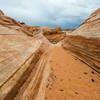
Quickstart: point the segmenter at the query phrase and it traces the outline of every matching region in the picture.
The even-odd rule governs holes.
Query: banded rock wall
[[[27,28],[23,27],[20,23],[13,19],[4,15],[0,14],[0,43],[1,41],[0,48],[0,100],[44,100],[45,93],[44,89],[46,84],[46,82],[49,72],[49,51],[50,45],[49,43],[44,36],[40,33],[41,34],[36,34],[35,37],[33,36],[34,32],[32,34],[29,29],[28,31],[29,28]],[[39,32],[41,32],[40,30]]]
[[[67,49],[73,52],[75,56],[76,56],[82,61],[95,70],[99,73],[100,73],[100,58],[99,60],[100,56],[100,8],[95,11],[95,12],[91,14],[87,20],[80,25],[80,27],[73,32],[68,36],[66,38],[63,42],[62,46],[66,49]]]

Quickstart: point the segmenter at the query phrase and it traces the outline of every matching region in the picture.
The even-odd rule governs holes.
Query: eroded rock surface
[[[9,17],[0,14],[0,43],[1,41],[0,48],[1,48],[0,51],[0,100],[43,100],[44,98],[45,93],[44,90],[46,83],[47,78],[49,73],[49,67],[48,63],[49,59],[49,52],[50,44],[46,38],[42,35],[41,31],[38,32],[41,34],[35,34],[33,30],[31,33],[30,28],[32,27],[26,26],[21,24],[15,20]],[[34,34],[36,35],[34,37],[33,33]]]
[[[83,61],[95,70],[100,73],[100,48],[99,49],[100,45],[100,9],[97,9],[95,12],[90,15],[88,19],[84,22],[83,23],[80,27],[71,34],[73,36],[69,36],[64,40],[63,45],[63,47],[66,49],[68,49],[72,51],[76,54],[79,59]]]
[[[21,23],[12,18],[8,17],[9,16],[4,15],[2,11],[0,11],[0,25],[2,25],[11,29],[12,29],[23,32],[28,35],[31,36],[32,36],[41,28],[34,26],[29,26],[24,23]],[[34,32],[34,33],[33,34],[33,32]]]
[[[87,100],[100,100],[100,86],[99,88],[100,80],[100,59],[99,61],[100,55],[100,37],[99,39],[100,31],[100,19],[99,21],[100,15],[100,9],[98,9],[76,30],[75,31],[71,30],[63,30],[59,27],[54,29],[46,28],[48,27],[29,26],[24,23],[19,22],[9,17],[5,16],[3,12],[1,10],[0,13],[0,43],[1,41],[0,48],[0,100],[52,100],[74,100],[78,100],[78,99],[82,100],[86,99]],[[57,43],[56,45],[50,44],[52,43]],[[46,86],[47,80],[48,79],[48,83]],[[51,73],[50,70],[50,66],[51,68]],[[49,75],[49,80],[48,77]]]
[[[46,27],[42,28],[43,30],[43,34],[51,43],[55,44],[60,41],[64,39],[66,36],[66,32],[61,29],[60,27],[55,27],[57,28],[52,29]]]
[[[74,56],[76,56],[81,60],[85,62],[83,63],[85,63],[89,66],[95,70],[100,73],[100,39],[92,38],[87,38],[79,36],[69,36],[69,38],[68,36],[64,42],[63,47],[66,49],[71,51],[77,55]]]
[[[73,32],[72,35],[80,35],[85,37],[89,37],[98,38],[100,37],[100,8],[98,9],[89,16],[89,18],[84,21],[80,26],[80,27]]]

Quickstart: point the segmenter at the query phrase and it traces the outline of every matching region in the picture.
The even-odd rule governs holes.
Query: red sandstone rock
[[[89,16],[89,18],[82,23],[80,27],[73,32],[72,35],[80,35],[86,37],[98,37],[96,38],[100,37],[100,8],[98,9],[93,13]]]
[[[58,31],[62,31],[61,27],[56,27],[55,30]]]
[[[65,38],[66,34],[66,32],[62,31],[63,30],[59,27],[57,27],[53,29],[51,29],[47,27],[44,27],[42,28],[44,36],[52,43],[56,43]]]
[[[81,23],[81,26],[73,32],[72,33],[71,35],[73,36],[69,36],[64,40],[63,45],[64,48],[69,50],[75,53],[80,60],[85,61],[83,62],[89,65],[89,66],[95,70],[100,73],[100,48],[99,49],[100,45],[100,9],[97,10],[89,16],[89,17],[85,22],[84,21],[82,25]]]
[[[33,28],[36,28],[34,27],[30,27],[24,24],[22,24],[13,19],[2,14],[2,15],[0,14],[0,56],[0,100],[41,100],[43,99],[45,94],[44,90],[46,83],[47,78],[49,73],[49,68],[48,64],[49,58],[49,51],[50,45],[47,39],[42,35],[42,31],[38,32],[40,33],[33,36],[34,33]],[[32,30],[32,34],[31,32]]]
[[[21,23],[12,18],[9,17],[4,15],[2,11],[0,11],[0,25],[2,25],[9,28],[16,29],[18,31],[22,31],[26,34],[30,36],[31,36],[35,35],[33,33],[34,31],[38,33],[37,31],[41,30],[40,29],[39,27],[31,26],[26,25],[25,23]]]

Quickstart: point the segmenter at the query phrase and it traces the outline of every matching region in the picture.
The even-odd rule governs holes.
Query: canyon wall
[[[72,35],[80,35],[85,37],[89,37],[98,38],[100,37],[100,8],[98,9],[89,16],[88,19],[85,20],[80,26],[80,27],[73,32]]]
[[[49,73],[49,52],[50,44],[46,38],[41,34],[41,31],[38,32],[38,31],[37,27],[31,27],[24,24],[22,24],[11,18],[4,15],[2,11],[0,11],[0,43],[1,41],[0,48],[0,100],[44,100],[45,92],[44,90]],[[37,35],[36,33],[37,31]],[[35,33],[35,37],[34,35]]]
[[[100,8],[98,9],[93,13],[89,16],[89,18],[80,25],[80,27],[73,32],[71,33],[73,34],[68,35],[65,40],[64,40],[62,45],[64,48],[69,50],[72,51],[74,56],[75,56],[85,63],[90,67],[92,68],[99,73],[100,73],[100,58],[99,60],[100,56]]]

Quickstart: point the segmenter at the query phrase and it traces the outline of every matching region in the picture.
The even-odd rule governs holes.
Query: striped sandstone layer
[[[73,32],[67,37],[66,38],[63,43],[63,47],[66,49],[70,50],[75,53],[76,56],[85,63],[89,65],[87,66],[89,66],[95,70],[99,73],[100,73],[100,8],[98,9],[93,13],[91,14],[87,20],[80,25],[80,27]]]

